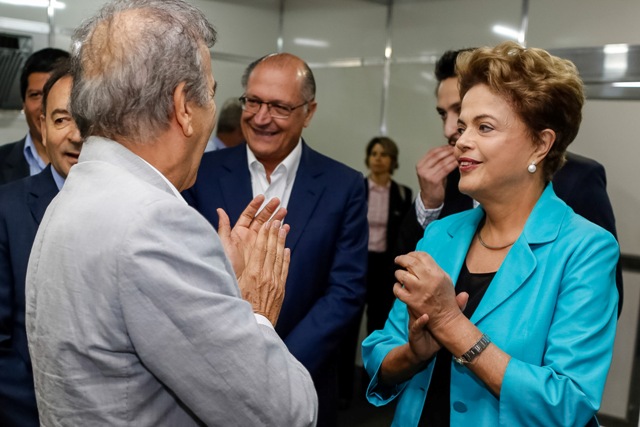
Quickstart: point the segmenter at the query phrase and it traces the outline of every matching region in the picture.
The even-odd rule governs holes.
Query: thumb
[[[218,234],[222,240],[226,240],[230,239],[231,230],[229,217],[226,213],[222,208],[219,208],[216,210],[219,218],[218,229]]]
[[[412,332],[417,333],[426,330],[429,319],[429,318],[428,314],[424,314],[415,320],[415,321],[411,326]]]
[[[462,292],[457,295],[456,296],[456,301],[461,311],[464,311],[469,299],[469,294],[466,292]]]

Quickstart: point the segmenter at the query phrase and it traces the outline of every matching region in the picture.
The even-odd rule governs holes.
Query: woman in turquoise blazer
[[[613,235],[576,214],[555,195],[550,179],[562,164],[566,148],[578,132],[584,95],[582,85],[574,65],[538,49],[525,49],[510,41],[494,48],[476,49],[460,58],[457,65],[462,102],[459,124],[462,135],[454,147],[461,174],[460,190],[478,200],[482,206],[430,224],[415,252],[396,258],[400,267],[394,289],[397,299],[383,330],[374,332],[363,342],[363,360],[372,379],[367,392],[369,402],[379,406],[398,398],[394,426],[574,426],[597,425],[596,416],[611,360],[616,326],[617,300],[615,273],[619,250]]]

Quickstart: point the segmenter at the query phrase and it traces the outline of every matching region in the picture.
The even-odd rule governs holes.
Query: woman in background
[[[460,137],[453,148],[461,174],[459,189],[481,203],[479,207],[430,223],[416,251],[395,259],[404,270],[397,270],[394,292],[398,299],[383,330],[375,332],[363,342],[363,359],[371,380],[366,397],[375,405],[383,405],[398,397],[394,426],[574,426],[597,425],[595,414],[599,408],[612,355],[616,327],[617,293],[614,281],[619,248],[612,234],[574,213],[554,192],[550,179],[563,164],[566,149],[578,133],[585,91],[574,64],[539,49],[523,48],[511,41],[492,48],[480,48],[460,55],[457,64],[462,104],[458,122]]]
[[[399,227],[403,218],[412,205],[412,193],[411,189],[392,180],[391,176],[398,167],[398,148],[394,141],[387,137],[375,137],[367,144],[365,162],[369,172],[365,182],[368,198],[369,243],[366,302],[367,326],[367,334],[383,327],[395,298],[393,291],[395,265],[394,258],[397,254],[395,250]],[[354,389],[356,351],[359,341],[361,315],[350,327],[341,350],[339,381],[340,407],[345,410],[350,404]]]
[[[395,248],[399,226],[412,204],[412,192],[410,188],[396,182],[391,179],[393,173],[398,167],[398,148],[394,141],[387,137],[375,137],[367,144],[365,162],[369,172],[366,182],[368,198],[369,248],[368,261],[366,310],[367,320],[367,333],[371,334],[374,330],[382,329],[395,299],[393,292],[395,266],[394,259],[397,254]]]

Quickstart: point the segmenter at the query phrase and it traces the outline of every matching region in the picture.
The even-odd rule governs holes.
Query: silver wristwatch
[[[484,351],[491,342],[490,338],[485,334],[483,334],[479,341],[474,344],[470,349],[459,357],[453,356],[453,360],[458,363],[462,365],[467,364],[471,362]]]

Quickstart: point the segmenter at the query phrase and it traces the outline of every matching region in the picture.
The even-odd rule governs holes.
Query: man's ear
[[[306,115],[304,123],[304,127],[308,126],[316,110],[317,106],[317,102],[314,100],[308,104],[307,109]]]
[[[42,142],[44,147],[46,148],[47,146],[46,123],[46,119],[44,115],[40,115],[40,129],[42,137]]]
[[[175,118],[183,133],[186,137],[190,137],[194,132],[192,124],[193,114],[192,106],[190,104],[187,100],[184,89],[186,82],[181,82],[176,88],[173,93],[174,111]]]

